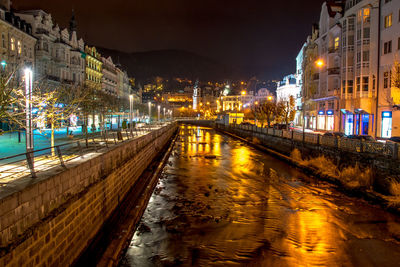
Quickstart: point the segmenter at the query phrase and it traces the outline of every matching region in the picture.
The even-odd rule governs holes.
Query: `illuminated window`
[[[17,42],[18,50],[18,54],[21,54],[22,52],[22,46],[21,41],[19,41]]]
[[[335,42],[334,46],[335,50],[339,48],[339,44],[340,40],[339,37],[337,37],[335,38]]]
[[[11,50],[14,51],[15,49],[15,39],[13,38],[11,38]]]
[[[368,8],[366,9],[364,9],[364,14],[363,18],[364,22],[369,22],[370,20],[370,9]]]
[[[392,26],[392,14],[385,16],[385,28],[388,28]]]

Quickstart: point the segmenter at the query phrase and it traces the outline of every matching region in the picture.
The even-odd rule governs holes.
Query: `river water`
[[[308,177],[290,166],[243,143],[210,129],[191,126],[182,126],[178,140],[127,251],[119,266],[381,266],[400,266],[400,218],[360,199],[349,197],[339,192],[330,184]]]

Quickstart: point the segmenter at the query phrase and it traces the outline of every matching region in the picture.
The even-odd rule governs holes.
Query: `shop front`
[[[384,111],[382,112],[381,131],[381,137],[386,138],[390,138],[392,135],[392,112],[390,111]]]

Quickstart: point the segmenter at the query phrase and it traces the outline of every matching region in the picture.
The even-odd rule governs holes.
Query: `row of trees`
[[[33,125],[47,125],[51,130],[51,146],[53,147],[55,142],[54,131],[62,126],[69,126],[69,118],[74,114],[81,116],[83,123],[82,130],[87,135],[89,126],[95,129],[96,125],[88,125],[89,120],[89,116],[93,116],[93,123],[95,115],[99,115],[101,128],[105,129],[106,117],[116,112],[122,112],[129,109],[129,100],[118,98],[105,93],[98,88],[83,86],[76,86],[68,84],[63,84],[56,86],[38,81],[33,84],[32,95],[29,99],[25,92],[25,82],[17,80],[15,72],[9,74],[3,71],[0,76],[0,122],[6,122],[12,130],[24,129],[26,124],[26,105],[29,101],[35,109],[35,116],[33,116]]]
[[[266,123],[269,128],[272,123],[283,123],[287,125],[294,120],[296,112],[295,107],[295,100],[293,96],[291,96],[285,101],[276,102],[270,101],[265,101],[253,106],[251,111],[251,115],[256,121],[261,123],[262,127]]]

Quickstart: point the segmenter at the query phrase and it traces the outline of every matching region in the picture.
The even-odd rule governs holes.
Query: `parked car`
[[[345,137],[345,134],[341,132],[326,132],[322,135],[325,136],[330,136],[339,137],[337,138]]]
[[[365,135],[348,135],[350,136],[346,136],[346,138],[359,140],[366,141],[376,141],[375,138],[371,137],[373,136]]]

